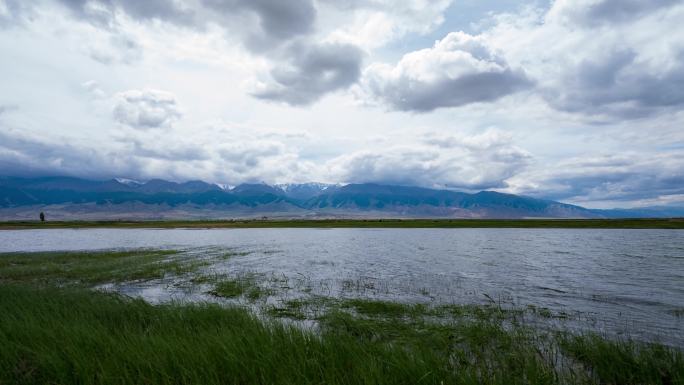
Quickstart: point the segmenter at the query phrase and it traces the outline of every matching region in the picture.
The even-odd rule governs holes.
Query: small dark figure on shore
[[[45,216],[43,212],[40,212],[40,220],[41,222],[45,222]]]

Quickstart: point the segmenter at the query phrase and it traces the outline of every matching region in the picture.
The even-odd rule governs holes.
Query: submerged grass
[[[214,287],[208,293],[217,297],[230,298],[236,298],[244,296],[248,300],[254,302],[266,296],[273,294],[273,289],[261,287],[258,283],[255,275],[247,273],[232,277],[225,277],[217,276],[208,278],[204,278],[205,282],[212,282]]]
[[[357,298],[343,300],[340,304],[340,307],[345,308],[353,308],[358,314],[369,316],[402,317],[423,315],[427,309],[425,305],[421,304],[406,304],[386,301],[372,300]]]
[[[234,280],[225,280],[216,284],[214,289],[210,293],[216,296],[228,298],[233,298],[241,296],[245,293],[247,286],[244,281]]]
[[[132,251],[86,252],[47,252],[25,253],[10,253],[0,254],[0,282],[26,282],[62,285],[91,285],[103,283],[122,282],[140,280],[161,279],[167,274],[179,275],[193,271],[202,266],[204,262],[200,260],[175,258],[178,252],[170,250],[134,250]]]

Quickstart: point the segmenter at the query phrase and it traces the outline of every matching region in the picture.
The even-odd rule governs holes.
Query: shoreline
[[[166,229],[189,228],[211,229],[218,228],[515,228],[602,229],[684,229],[684,218],[664,218],[652,219],[647,219],[305,219],[275,220],[239,219],[231,220],[142,220],[138,221],[120,220],[92,221],[0,221],[0,230],[44,229],[59,228],[147,228]]]

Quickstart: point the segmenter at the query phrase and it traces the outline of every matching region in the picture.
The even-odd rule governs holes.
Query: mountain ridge
[[[178,183],[156,178],[145,182],[126,179],[92,180],[72,177],[52,176],[38,178],[0,177],[0,219],[21,219],[34,216],[37,209],[50,211],[55,215],[67,218],[71,215],[77,219],[86,216],[93,218],[127,217],[136,218],[172,218],[194,217],[219,218],[272,216],[359,217],[465,218],[600,218],[637,217],[666,217],[670,211],[666,209],[627,209],[597,210],[555,201],[485,190],[475,193],[433,189],[421,187],[370,183],[339,185],[319,183],[269,185],[264,183],[244,183],[229,189],[199,180]],[[672,208],[671,213],[684,213],[680,208]]]

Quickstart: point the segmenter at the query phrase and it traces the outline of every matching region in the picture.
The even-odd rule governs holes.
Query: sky
[[[0,174],[18,176],[65,175],[97,179],[120,177],[136,179],[198,180],[231,185],[248,182],[283,183],[385,183],[469,191],[491,190],[550,199],[596,208],[684,205],[684,3],[680,0],[207,0],[0,0]]]

